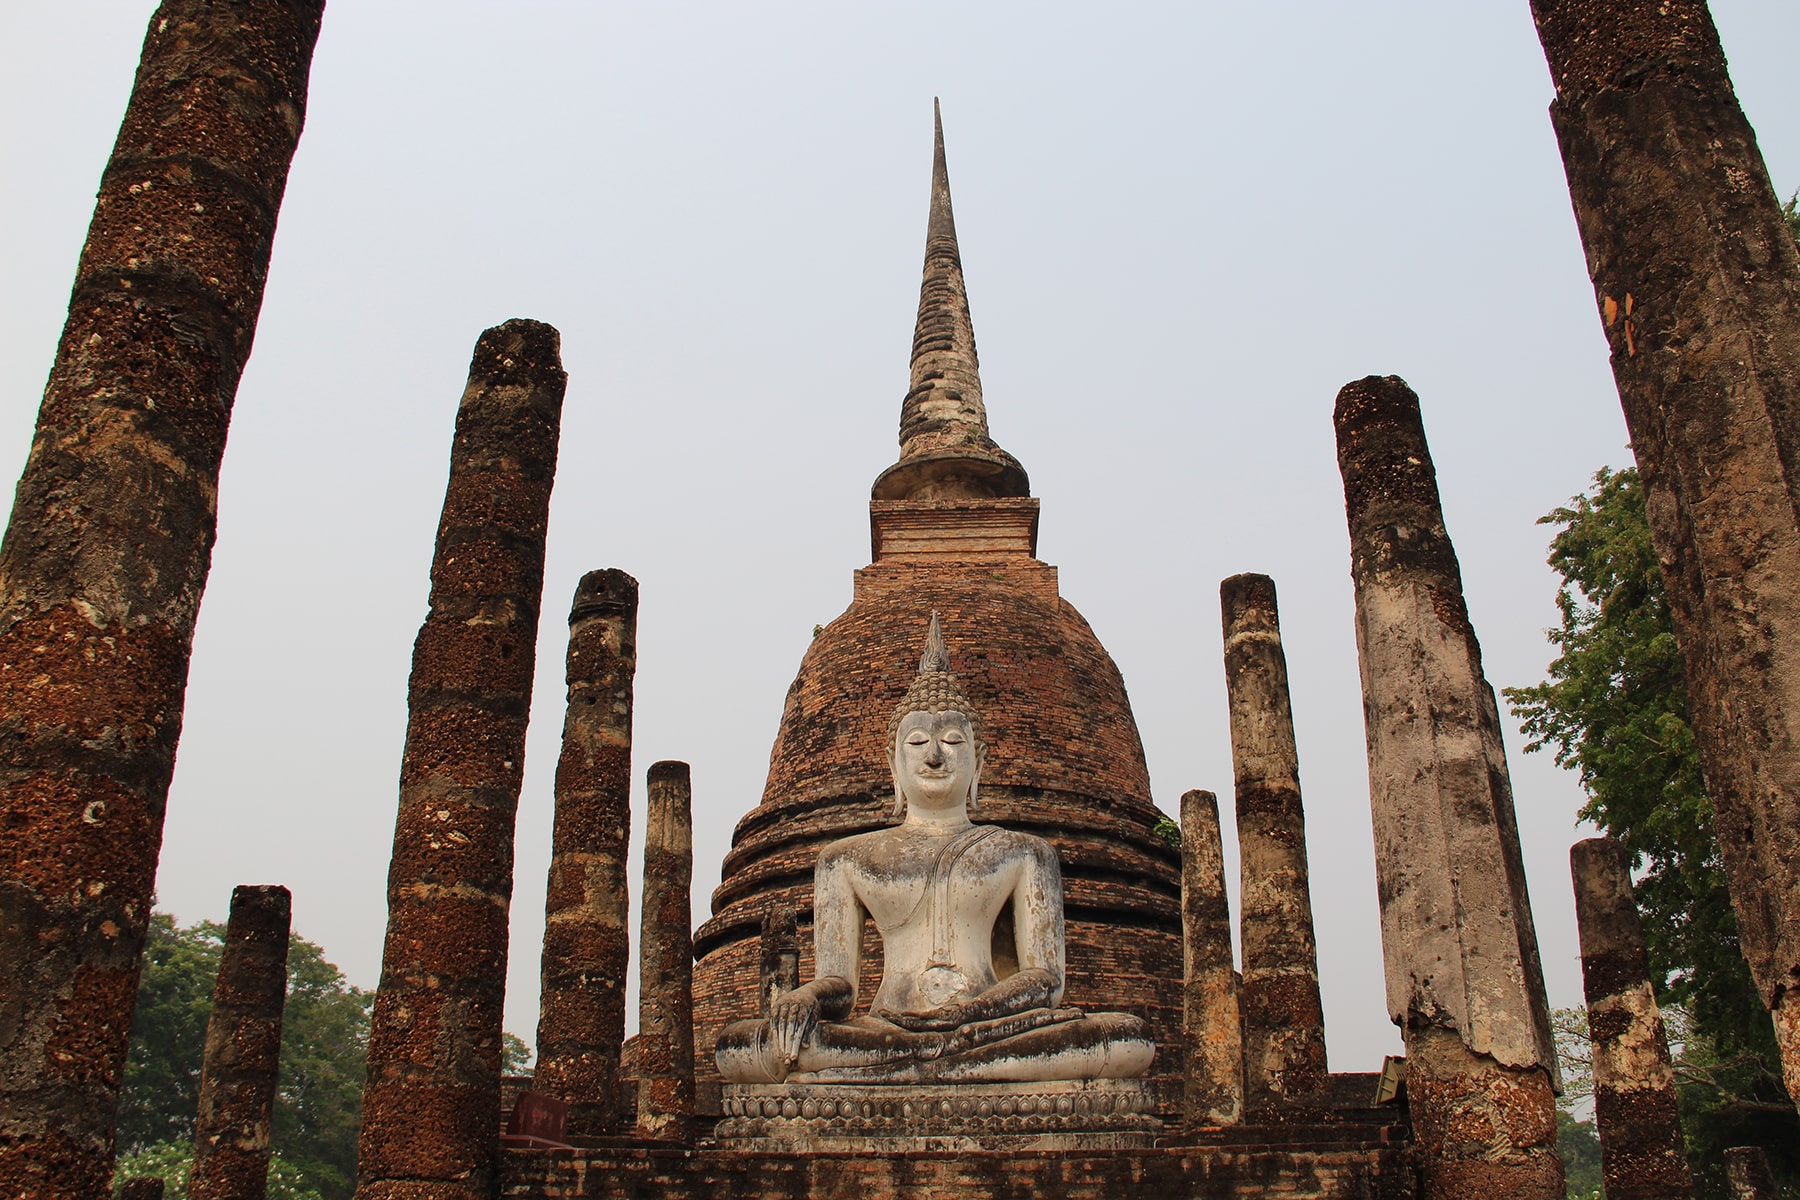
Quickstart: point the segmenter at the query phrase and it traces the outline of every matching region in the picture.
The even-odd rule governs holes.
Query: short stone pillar
[[[545,537],[566,382],[554,327],[516,319],[481,334],[457,416],[450,472],[431,573],[430,609],[415,644],[394,848],[388,883],[389,912],[382,971],[371,1024],[358,1159],[358,1196],[365,1200],[490,1200],[498,1183],[502,1033],[516,809],[522,779],[543,575]]]
[[[1556,1144],[1556,1060],[1494,695],[1482,672],[1479,646],[1467,615],[1458,565],[1444,522],[1416,395],[1398,377],[1367,377],[1340,390],[1334,414],[1349,528],[1389,1011],[1407,1041],[1407,1083],[1426,1200],[1562,1200],[1565,1182]]]
[[[1209,791],[1193,790],[1181,796],[1182,902],[1184,957],[1184,1030],[1187,1047],[1183,1107],[1187,1129],[1238,1124],[1243,1114],[1243,1042],[1237,982],[1233,967],[1229,910],[1216,796]]]
[[[1254,1116],[1278,1120],[1284,1112],[1297,1117],[1314,1113],[1329,1082],[1296,745],[1274,582],[1266,575],[1240,574],[1221,583],[1222,624],[1235,782],[1235,812],[1240,854],[1240,913],[1242,976],[1239,1001],[1243,1016],[1246,1109]]]
[[[1733,1200],[1780,1200],[1781,1194],[1763,1149],[1756,1146],[1726,1148],[1724,1158]]]
[[[662,760],[649,769],[640,954],[640,1030],[636,1044],[638,1080],[637,1136],[665,1141],[685,1141],[692,1133],[695,1087],[692,1006],[693,973],[691,903],[692,853],[691,781],[688,763]]]
[[[126,1180],[121,1186],[117,1200],[163,1200],[165,1189],[165,1181],[159,1177],[137,1176]]]
[[[1743,953],[1773,1021],[1789,1095],[1800,1097],[1800,614],[1793,601],[1800,570],[1800,425],[1800,254],[1730,76],[1706,0],[1531,0],[1555,91],[1550,110],[1615,381],[1645,492],[1650,530],[1663,571],[1693,725]]]
[[[260,1200],[266,1193],[274,1103],[277,1089],[292,903],[288,888],[277,886],[239,886],[233,890],[204,1048],[192,1169],[188,1190],[190,1200]]]
[[[0,545],[0,1037],[0,1196],[101,1196],[113,1175],[117,1112],[184,703],[195,623],[216,542],[218,483],[233,404],[252,348],[286,182],[301,132],[324,0],[166,0],[107,10],[111,24],[148,14],[135,80],[99,190],[32,438]]]
[[[1609,1200],[1691,1200],[1693,1193],[1678,1110],[1674,1076],[1662,1018],[1653,993],[1645,942],[1632,888],[1626,851],[1615,839],[1602,837],[1577,842],[1570,851],[1592,1051],[1592,1070],[1596,1121],[1601,1146],[1605,1192]]]
[[[796,911],[790,903],[778,902],[771,905],[762,915],[759,946],[759,981],[760,1015],[766,1018],[775,999],[799,986],[799,941]]]
[[[632,710],[638,589],[636,580],[622,570],[606,569],[583,575],[572,603],[566,673],[567,701],[561,753],[555,777],[555,808],[547,896],[534,1090],[568,1103],[566,1132],[578,1135],[616,1132],[623,1116],[618,1084],[625,1015],[625,985],[629,962],[627,855],[630,820]]]

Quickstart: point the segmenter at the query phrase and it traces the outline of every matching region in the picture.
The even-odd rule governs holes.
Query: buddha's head
[[[936,814],[978,808],[978,783],[986,749],[980,738],[980,717],[951,674],[938,620],[934,611],[917,676],[890,720],[888,753],[895,791],[895,816],[904,816],[911,805]]]

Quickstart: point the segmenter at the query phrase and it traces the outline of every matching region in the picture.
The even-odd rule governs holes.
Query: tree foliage
[[[127,1180],[137,1177],[160,1178],[164,1184],[164,1200],[188,1200],[188,1186],[193,1154],[193,1142],[160,1142],[120,1156],[116,1166],[114,1192],[119,1193]],[[271,1156],[267,1184],[267,1200],[326,1200],[303,1173],[279,1154]]]

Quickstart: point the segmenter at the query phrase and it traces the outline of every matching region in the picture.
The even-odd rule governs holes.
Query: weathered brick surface
[[[1551,114],[1630,440],[1645,487],[1650,528],[1664,575],[1692,718],[1745,958],[1774,1021],[1789,1092],[1800,1096],[1800,612],[1794,605],[1800,548],[1800,258],[1750,125],[1734,94],[1718,35],[1704,0],[1534,0],[1531,6],[1556,89]]]
[[[627,869],[633,688],[638,589],[636,580],[622,570],[608,569],[586,573],[578,584],[571,610],[566,669],[567,701],[562,746],[555,779],[555,804],[541,973],[542,987],[534,1090],[568,1102],[567,1127],[570,1133],[599,1133],[615,1130],[626,1116],[616,1086],[625,1019],[625,984],[629,953]]]
[[[472,1197],[491,1192],[499,1143],[501,1037],[516,807],[521,783],[543,574],[545,538],[566,384],[554,327],[516,319],[482,334],[457,415],[450,470],[431,574],[430,610],[415,645],[393,855],[388,882],[388,926],[369,1042],[358,1164],[360,1200]]]
[[[207,1030],[199,1092],[193,1164],[188,1190],[190,1200],[260,1200],[266,1192],[286,990],[291,906],[288,888],[276,886],[234,888]]]
[[[508,1156],[502,1195],[513,1200],[896,1200],[915,1197],[936,1200],[1115,1200],[1139,1195],[1179,1200],[1412,1200],[1416,1196],[1412,1168],[1404,1148],[1362,1146],[1314,1150],[1239,1146],[1170,1148],[1106,1153],[1017,1152],[1008,1154],[910,1153],[890,1156],[835,1154],[783,1155],[711,1150],[668,1150],[623,1146],[575,1152],[514,1152]]]
[[[221,457],[239,380],[251,350],[280,203],[301,128],[322,0],[167,0],[151,16],[131,96],[101,187],[0,556],[0,1038],[0,1195],[101,1196],[112,1171],[114,1126],[167,794],[181,722],[195,616],[210,568]]]
[[[936,118],[934,101],[935,138],[932,181],[925,258],[911,360],[910,386],[902,405],[900,427],[901,459],[878,478],[872,491],[876,500],[916,500],[941,497],[1024,497],[1030,489],[1024,468],[991,439],[983,403],[976,347],[952,210],[941,119]]]

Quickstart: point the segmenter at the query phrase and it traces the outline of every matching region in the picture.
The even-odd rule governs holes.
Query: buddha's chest
[[[856,874],[856,892],[886,941],[926,938],[939,943],[972,936],[986,942],[994,922],[1016,887],[1018,868],[1000,851],[993,827],[979,826],[960,838],[913,839],[887,848],[891,851],[878,862],[860,864]]]

